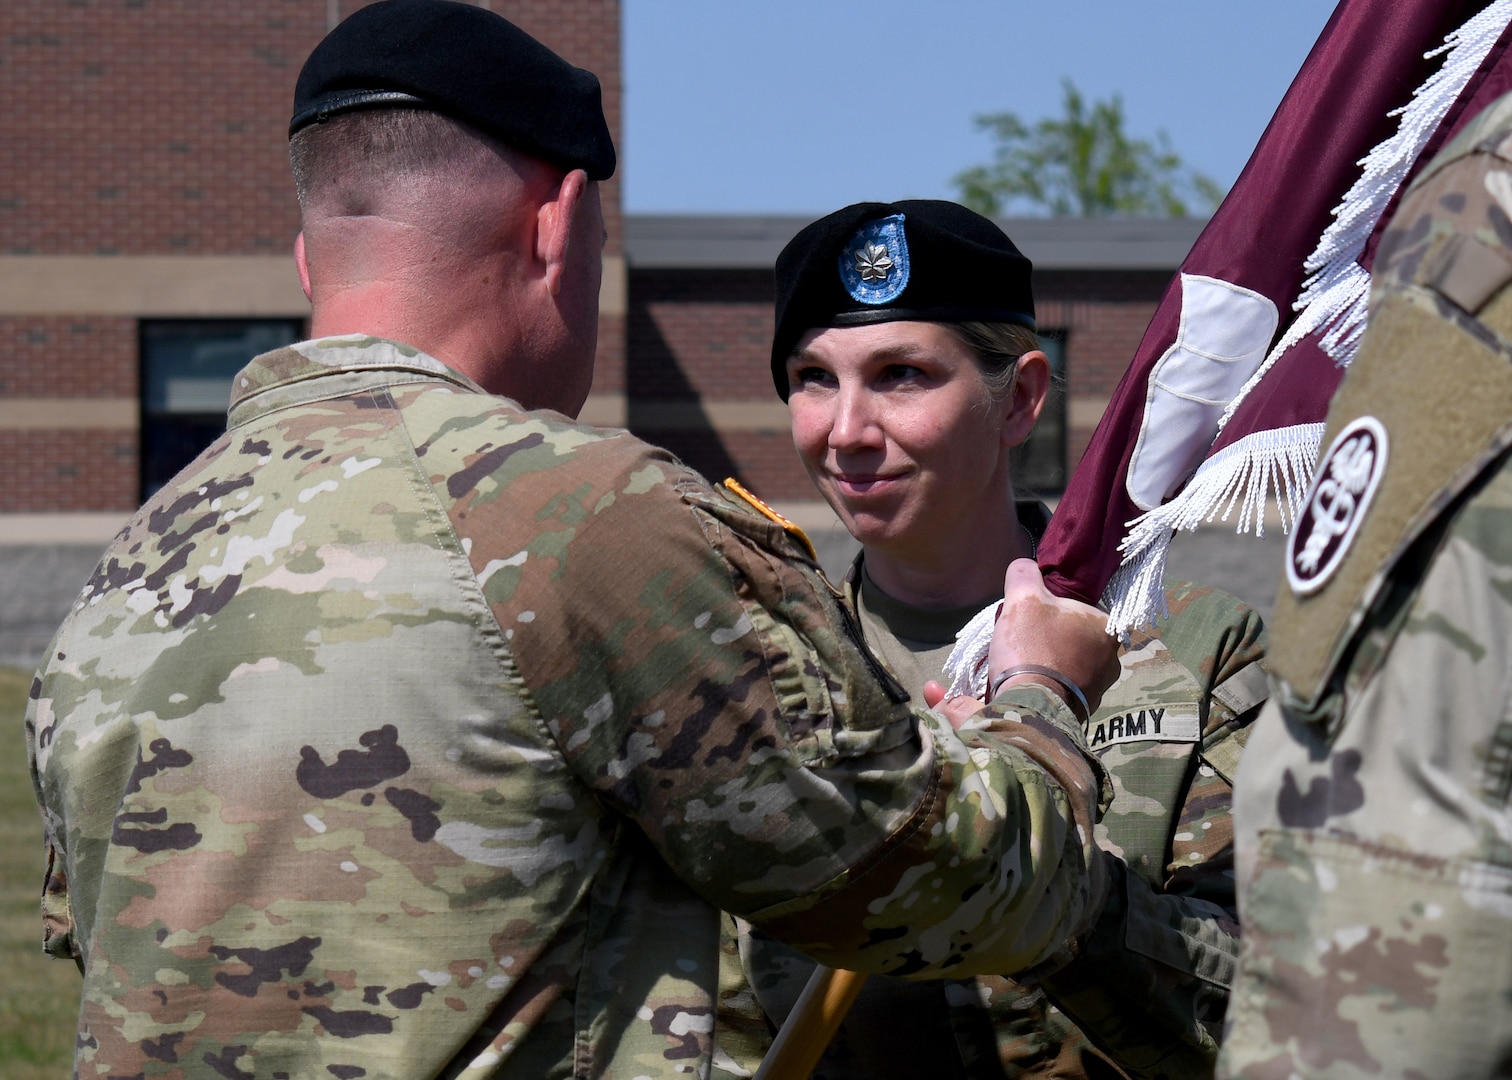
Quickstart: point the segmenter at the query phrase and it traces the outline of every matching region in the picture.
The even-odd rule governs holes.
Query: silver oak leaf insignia
[[[870,283],[883,281],[889,276],[895,265],[888,253],[885,245],[875,243],[867,245],[855,255],[857,270],[865,282]]]

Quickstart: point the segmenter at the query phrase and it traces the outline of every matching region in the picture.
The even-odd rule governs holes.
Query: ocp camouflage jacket
[[[1512,1068],[1512,491],[1512,96],[1507,94],[1474,118],[1414,179],[1376,249],[1368,325],[1353,363],[1331,403],[1314,484],[1299,516],[1273,626],[1274,697],[1257,726],[1236,789],[1236,842],[1244,941],[1219,1074],[1259,1078],[1460,1078],[1506,1076]]]
[[[78,960],[85,978],[76,1057],[80,1075],[219,1077],[678,1076],[708,1069],[720,907],[738,913],[835,964],[883,973],[966,974],[1040,964],[1084,929],[1103,902],[1091,838],[1101,779],[1070,710],[1046,690],[1005,691],[983,729],[959,733],[905,697],[857,642],[854,619],[783,527],[625,432],[593,429],[489,395],[433,359],[395,342],[353,337],[305,343],[259,357],[236,377],[228,432],[147,503],[115,539],[53,643],[33,689],[25,727],[47,834],[46,949]]]

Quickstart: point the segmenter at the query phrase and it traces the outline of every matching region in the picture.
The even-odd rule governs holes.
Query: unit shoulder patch
[[[1349,423],[1335,438],[1317,467],[1314,482],[1288,544],[1286,570],[1288,581],[1294,593],[1305,596],[1322,588],[1341,564],[1362,523],[1384,474],[1388,455],[1388,437],[1384,426],[1373,416],[1363,416]]]

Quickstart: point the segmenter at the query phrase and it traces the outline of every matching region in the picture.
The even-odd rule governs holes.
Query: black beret
[[[583,168],[592,180],[606,180],[616,171],[616,153],[602,110],[600,86],[595,74],[575,67],[505,19],[480,7],[448,0],[384,0],[356,11],[327,35],[306,60],[296,86],[290,136],[306,126],[355,109],[398,106],[428,109],[461,120],[521,151],[565,168]]]
[[[821,218],[800,231],[779,254],[776,264],[776,326],[771,355],[772,374],[780,398],[788,399],[786,363],[802,335],[810,329],[899,321],[960,322],[1008,322],[1035,328],[1030,262],[992,221],[958,204],[940,200],[911,200],[894,203],[860,202]]]

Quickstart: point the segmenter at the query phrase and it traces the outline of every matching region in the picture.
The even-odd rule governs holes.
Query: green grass
[[[0,1075],[9,1080],[53,1080],[70,1075],[80,979],[74,964],[45,958],[40,949],[41,928],[38,903],[42,881],[43,856],[41,823],[31,790],[24,743],[23,712],[30,675],[12,668],[0,668]]]

